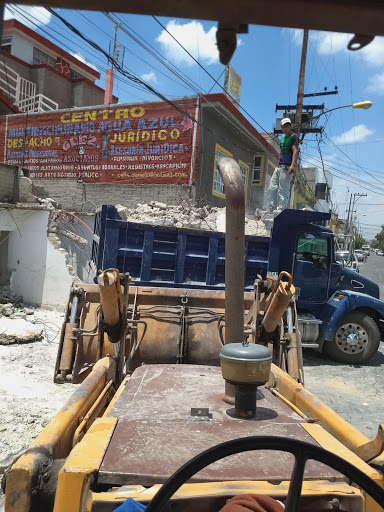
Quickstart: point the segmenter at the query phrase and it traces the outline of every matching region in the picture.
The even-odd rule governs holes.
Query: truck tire
[[[344,363],[355,364],[362,364],[369,360],[377,351],[380,343],[380,332],[374,320],[366,314],[360,311],[352,311],[343,317],[336,330],[333,341],[326,341],[324,345],[324,349],[329,356],[336,361]]]

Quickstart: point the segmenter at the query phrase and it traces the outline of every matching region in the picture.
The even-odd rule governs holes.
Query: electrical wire
[[[162,56],[157,55],[158,52],[154,49],[152,50],[150,45],[145,44],[139,40],[139,38],[135,36],[132,30],[128,26],[128,31],[125,27],[126,23],[122,20],[114,13],[115,19],[109,13],[103,12],[102,14],[107,18],[114,23],[117,23],[116,18],[121,25],[119,29],[127,35],[142,48],[150,54],[154,58],[164,66],[189,88],[195,92],[199,91],[199,85],[193,81],[190,77],[184,76],[184,74],[172,65],[169,61],[165,62],[166,58],[165,60]]]
[[[156,19],[156,20],[169,34],[191,57],[191,58],[195,60],[198,64],[209,76],[214,82],[216,84],[225,92],[224,88],[220,85],[214,77],[197,61],[196,60],[177,40],[172,34],[170,34],[168,30]],[[272,142],[274,142],[274,140],[272,136],[253,118],[243,107],[239,105],[239,108],[243,110],[263,131],[264,132],[271,138]],[[106,13],[104,12],[103,14],[112,21],[116,22],[115,21],[115,20]],[[115,15],[117,19],[121,22],[125,24],[120,18]],[[141,42],[139,44],[142,46]],[[133,37],[130,35],[129,33],[130,37]]]
[[[99,29],[103,33],[110,39],[113,40],[111,36],[95,23],[89,20],[79,11],[77,11],[87,22],[95,28]],[[124,49],[141,61],[148,65],[148,61],[141,57],[135,52],[126,46],[122,45]],[[168,79],[172,81],[178,85],[182,85],[181,84],[152,64],[151,65],[151,69],[154,69]],[[188,88],[197,93],[197,88],[191,86],[191,83],[185,80],[181,80]],[[113,21],[111,17],[107,16],[114,24],[117,21]],[[171,70],[171,72],[177,76],[180,80],[179,76]],[[121,31],[128,35],[125,30]]]
[[[55,16],[60,19],[69,30],[79,37],[84,40],[98,51],[102,53],[125,77],[127,73],[115,63],[113,58],[95,43],[82,34],[70,23],[50,8],[46,9]],[[204,98],[202,99],[209,103],[238,130],[238,132],[246,135],[250,138],[255,147],[249,148],[243,146],[235,143],[231,140],[219,134],[217,134],[209,128],[204,127],[209,131],[224,140],[242,149],[253,153],[261,148],[259,147],[252,137],[245,131],[241,132],[233,122],[216,108],[208,99]],[[198,124],[202,125],[190,115],[174,105],[172,101],[168,99],[145,82],[129,71],[128,75],[128,79],[132,81],[137,82],[144,87],[144,90],[148,89],[153,93],[176,108],[179,111]],[[26,14],[18,11],[24,18],[31,22]],[[42,30],[44,32],[49,36],[60,42],[57,38]],[[116,22],[105,13],[104,13],[111,21]],[[63,35],[54,30],[57,33],[62,36]],[[36,20],[36,17],[31,16]],[[36,23],[33,22],[38,27]]]
[[[372,184],[365,182],[360,179],[351,177],[350,174],[344,172],[328,164],[324,164],[330,169],[332,169],[332,173],[337,177],[354,184],[365,190],[367,190],[373,193],[381,195],[384,193],[384,189],[376,188],[377,189],[368,188],[373,186]],[[320,160],[319,160],[312,156],[307,156],[306,159],[310,159],[314,161],[316,165],[321,164]],[[366,186],[368,183],[368,187]]]
[[[371,177],[377,181],[382,185],[384,185],[384,182],[381,181],[373,175],[371,174],[365,169],[355,162],[342,150],[331,140],[325,132],[324,133],[325,137],[330,141],[332,145],[336,148],[345,156],[356,166],[360,169],[362,170]]]
[[[82,46],[80,46],[77,42],[71,41],[76,47],[77,52],[67,44],[63,42],[63,37],[66,41],[68,38],[67,34],[63,34],[59,32],[51,27],[48,28],[53,32],[59,35],[60,39],[51,34],[46,30],[41,27],[37,22],[32,21],[31,17],[32,18],[37,21],[38,21],[36,17],[29,13],[25,13],[19,6],[16,9],[14,5],[15,11],[22,16],[25,20],[32,24],[40,31],[45,34],[50,38],[58,42],[60,46],[68,49],[72,53],[78,53],[78,47],[84,50],[92,55],[95,55],[90,52]],[[143,90],[143,89],[125,80],[120,77],[115,78],[126,84],[130,87],[136,89]],[[96,63],[89,59],[87,59],[89,63],[95,65],[99,69],[106,72],[106,68],[101,67],[99,62]],[[146,101],[144,99],[124,89],[121,90],[128,93],[142,101]]]

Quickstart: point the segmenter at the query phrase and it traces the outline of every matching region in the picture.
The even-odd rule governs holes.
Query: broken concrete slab
[[[42,337],[43,329],[40,327],[22,318],[14,318],[2,317],[0,320],[0,344],[5,345],[41,340]]]
[[[138,203],[135,208],[129,208],[117,203],[116,208],[119,214],[124,221],[165,226],[198,230],[208,230],[212,231],[225,232],[225,216],[226,212],[225,208],[221,208],[208,205],[201,207],[195,206],[192,202],[184,201],[177,205],[167,205],[166,203],[155,201],[151,201],[147,203]],[[268,232],[265,228],[264,223],[253,215],[247,214],[245,221],[245,235],[268,236]]]
[[[9,317],[14,313],[14,309],[13,304],[9,303],[0,306],[0,315],[7,316],[5,317]]]

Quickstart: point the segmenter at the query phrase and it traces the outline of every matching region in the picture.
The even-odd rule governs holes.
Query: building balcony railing
[[[58,104],[49,98],[42,94],[36,94],[36,84],[23,78],[3,61],[0,59],[0,90],[13,101],[13,104],[17,106],[21,112],[42,112],[50,110],[58,110]]]

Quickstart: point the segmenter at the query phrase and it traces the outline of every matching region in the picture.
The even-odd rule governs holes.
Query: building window
[[[265,159],[265,155],[262,153],[258,153],[260,154],[255,154],[253,158],[252,173],[252,184],[257,186],[261,186],[263,181],[264,167]]]
[[[2,50],[7,52],[11,54],[12,40],[12,36],[7,36],[2,38],[1,49]]]
[[[252,176],[252,183],[255,184],[261,184],[263,171],[264,163],[264,155],[262,154],[258,154],[254,156],[253,165]]]
[[[46,64],[52,67],[56,67],[56,60],[53,58],[47,55],[36,48],[34,48],[33,53],[33,64]]]
[[[217,162],[223,157],[232,157],[232,154],[225,149],[220,146],[221,145],[216,144],[215,160],[214,167],[214,174],[213,191],[213,195],[221,197],[225,197],[224,188],[224,184],[217,166]]]
[[[76,72],[71,69],[70,72],[70,78],[75,79],[82,78],[82,76]]]
[[[248,177],[249,167],[248,165],[241,161],[239,161],[239,165],[240,169],[244,184],[245,192],[245,196],[247,193]]]

